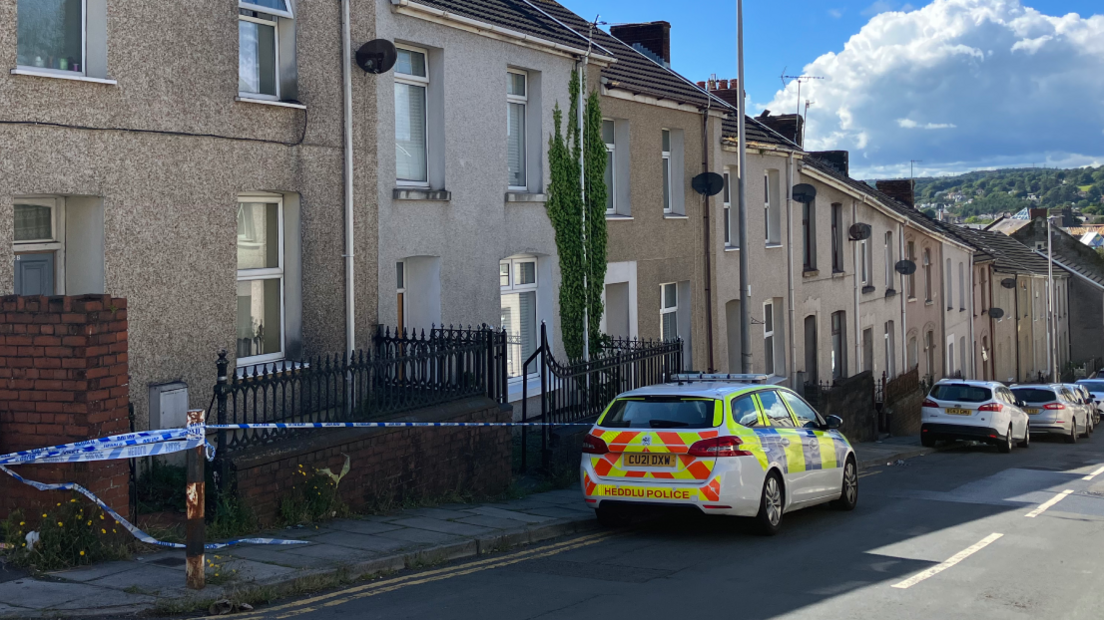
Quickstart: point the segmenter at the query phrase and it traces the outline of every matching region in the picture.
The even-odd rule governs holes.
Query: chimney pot
[[[698,87],[702,88],[706,88],[706,86],[707,86],[705,81],[699,81],[696,83]]]
[[[725,79],[721,79],[723,80],[720,80],[720,85],[719,89],[722,90],[729,90],[729,80]]]

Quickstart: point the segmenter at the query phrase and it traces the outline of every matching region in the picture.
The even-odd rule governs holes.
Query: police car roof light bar
[[[677,373],[671,375],[672,380],[682,383],[699,382],[724,382],[765,384],[771,376],[763,374],[730,374],[708,373]]]

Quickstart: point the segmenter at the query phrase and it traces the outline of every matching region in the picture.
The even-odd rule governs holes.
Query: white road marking
[[[1102,473],[1104,473],[1104,465],[1090,474],[1083,477],[1082,480],[1089,481],[1096,477]]]
[[[1026,514],[1025,517],[1030,518],[1034,518],[1046,511],[1048,509],[1056,504],[1075,491],[1067,489],[1057,495],[1039,506],[1034,510]]]
[[[906,589],[956,565],[968,557],[979,551],[1003,536],[1001,533],[993,533],[988,536],[977,543],[958,553],[942,563],[917,574],[910,578],[893,585],[892,588]]]

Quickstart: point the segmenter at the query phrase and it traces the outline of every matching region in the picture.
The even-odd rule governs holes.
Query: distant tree
[[[928,208],[922,210],[922,213],[930,218],[935,219],[937,216],[937,212],[934,210],[936,209]]]

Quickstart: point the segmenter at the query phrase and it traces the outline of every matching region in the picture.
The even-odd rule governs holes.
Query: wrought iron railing
[[[679,340],[667,342],[616,339],[607,341],[590,360],[564,364],[556,360],[548,343],[546,327],[542,322],[539,347],[524,361],[525,376],[539,375],[540,383],[539,412],[532,411],[529,401],[528,380],[522,383],[521,419],[524,423],[536,419],[546,423],[542,428],[542,461],[547,465],[548,445],[556,424],[583,421],[596,418],[617,395],[626,391],[667,381],[670,375],[683,369],[683,344]],[[527,462],[528,427],[522,427],[521,458],[522,468]]]
[[[393,334],[389,329],[381,328],[374,340],[374,350],[310,358],[296,362],[286,361],[238,369],[231,373],[225,351],[220,353],[217,363],[219,377],[214,392],[216,423],[327,422],[361,421],[471,396],[485,395],[499,402],[506,402],[507,391],[505,333],[485,326],[476,329],[438,328],[418,334],[404,332]],[[233,432],[219,431],[218,452],[223,455],[250,447],[273,442],[295,435],[295,431],[283,429],[247,429]]]

